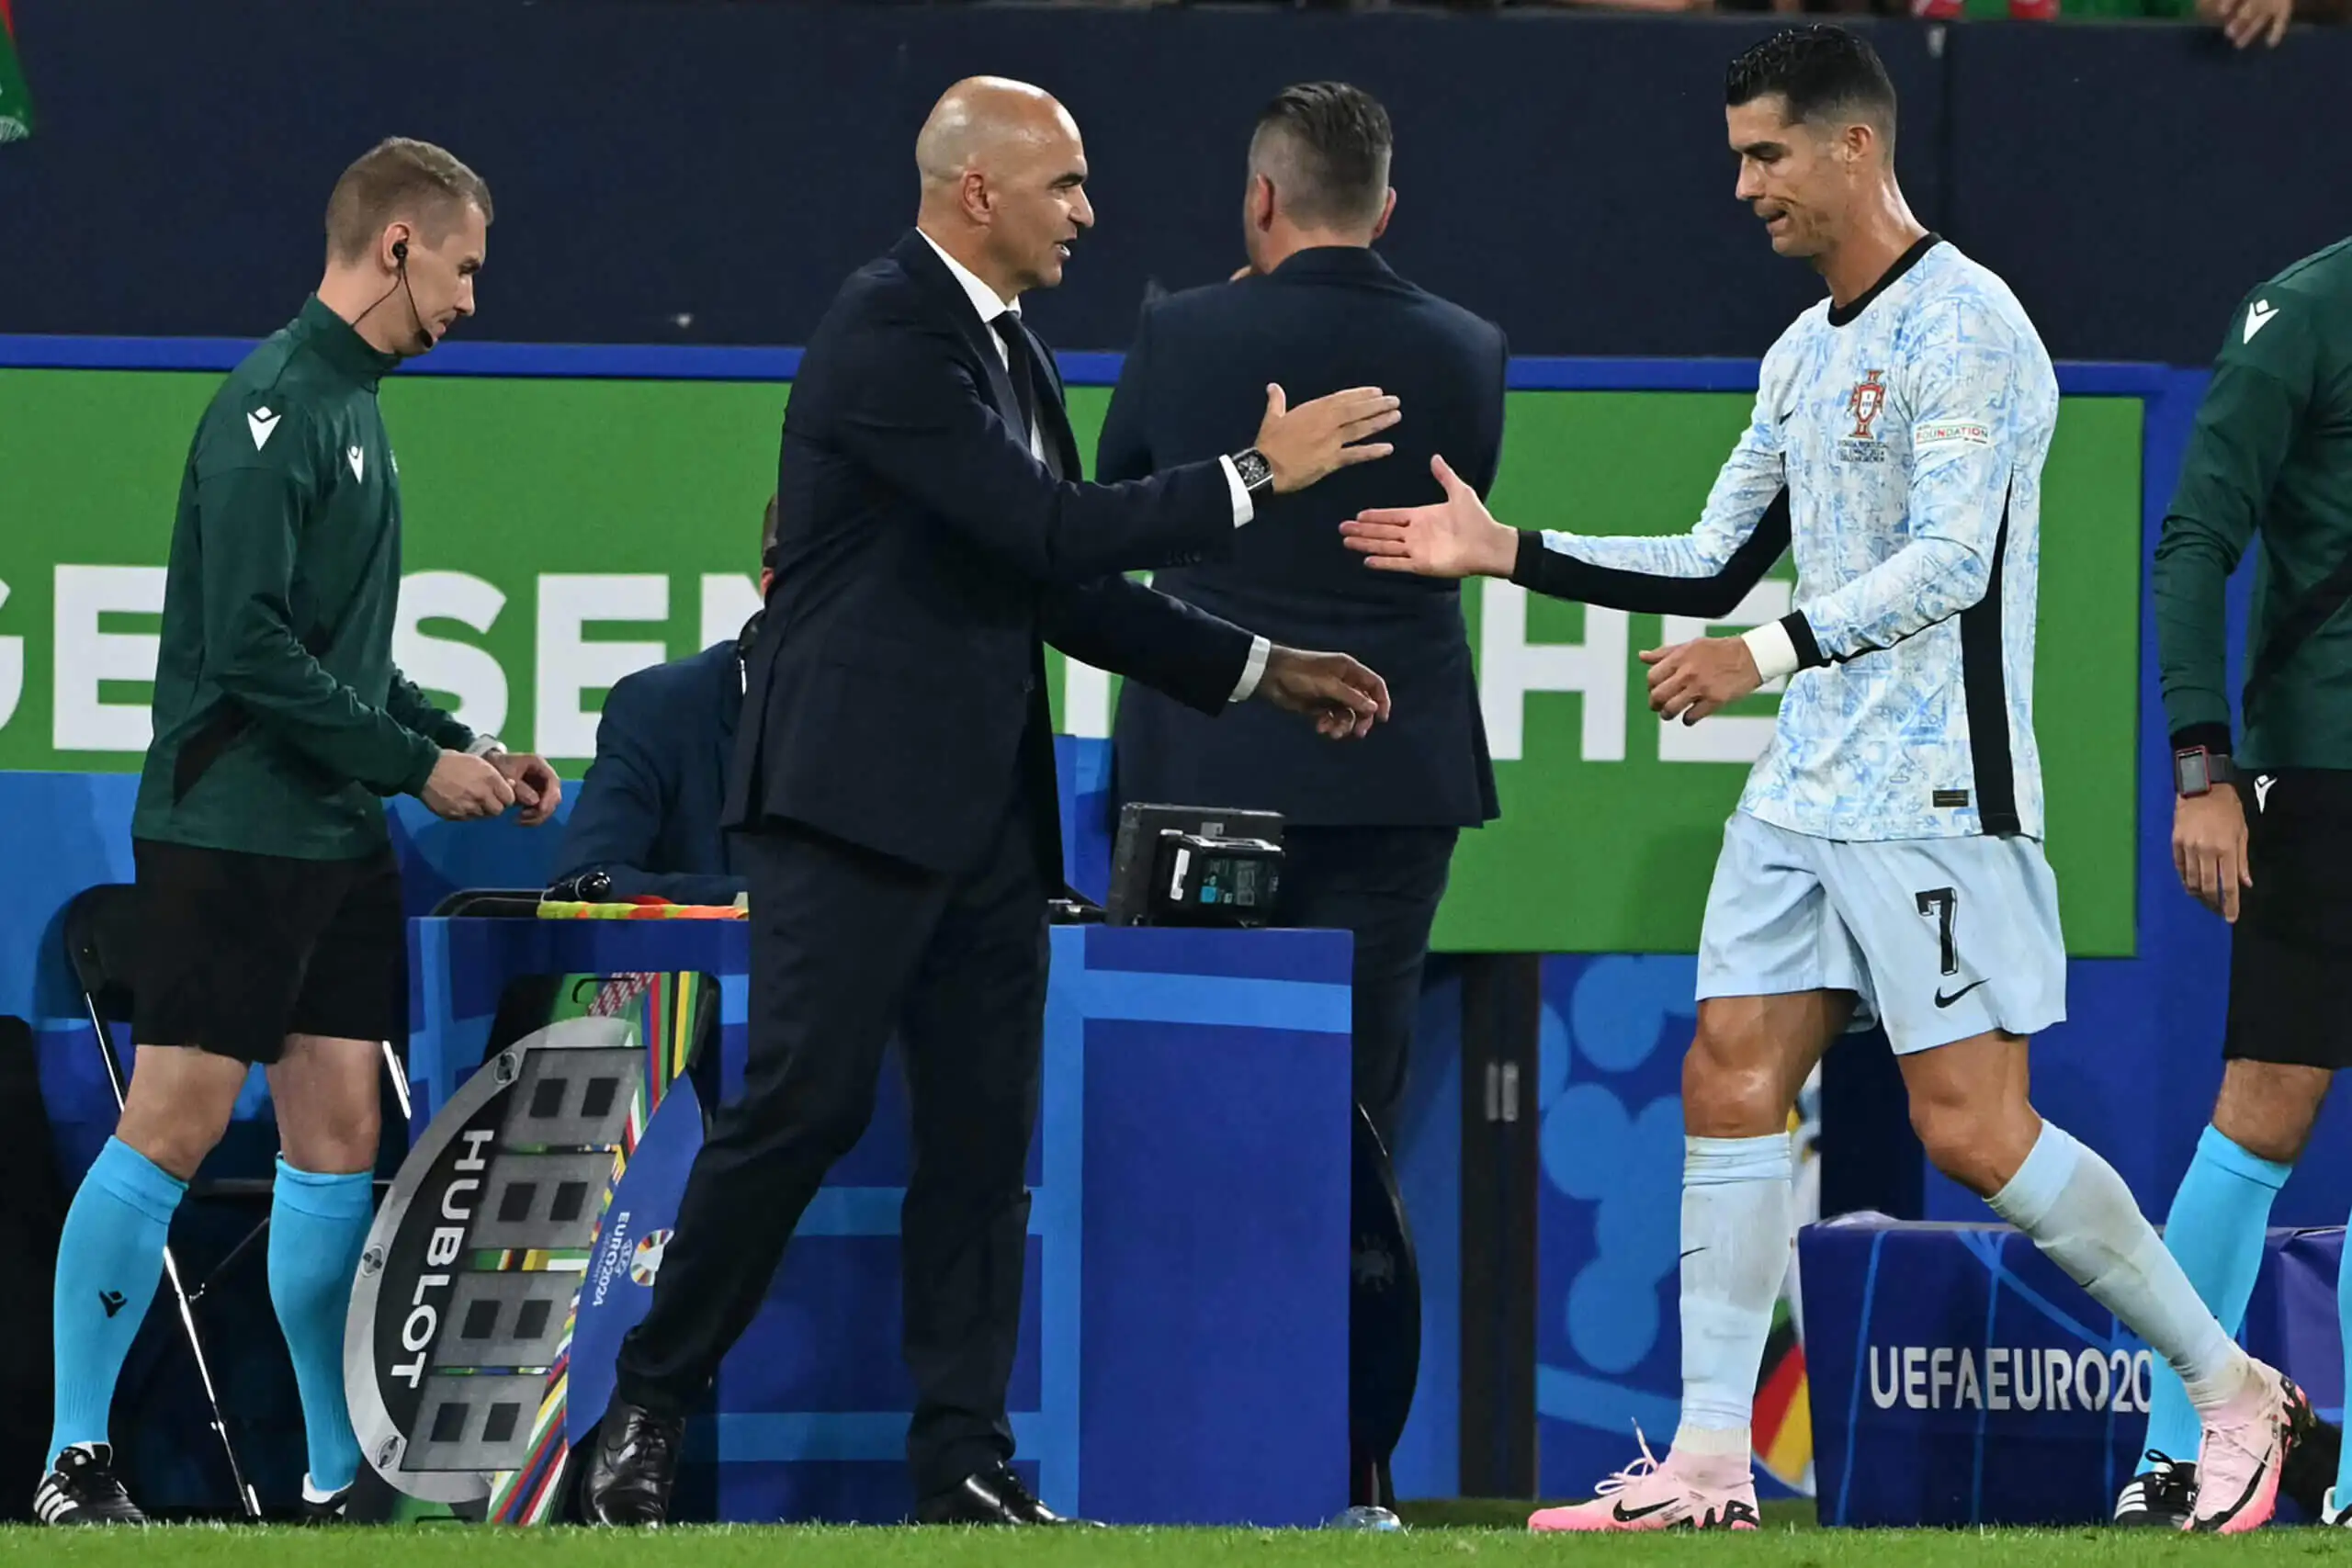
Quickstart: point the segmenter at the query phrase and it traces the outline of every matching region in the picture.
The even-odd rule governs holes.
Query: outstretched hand
[[[1516,565],[1519,532],[1495,520],[1476,493],[1439,456],[1431,457],[1431,471],[1445,492],[1443,502],[1415,507],[1368,510],[1339,526],[1348,547],[1363,555],[1371,569],[1443,578],[1480,575],[1508,577]]]
[[[1310,487],[1340,468],[1385,457],[1393,451],[1391,444],[1367,439],[1397,423],[1401,417],[1399,399],[1369,386],[1334,392],[1291,409],[1280,384],[1268,384],[1266,407],[1254,446],[1271,468],[1274,492],[1286,494]]]

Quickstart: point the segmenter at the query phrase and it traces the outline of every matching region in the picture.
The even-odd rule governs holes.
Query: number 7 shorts
[[[1896,1054],[1917,1052],[1996,1030],[2030,1036],[2064,1019],[2065,958],[2055,882],[2038,840],[2019,836],[1851,841],[1805,836],[1736,811],[1729,820],[1705,910],[1698,966],[1699,999],[1846,989],[1859,997],[1851,1030],[1882,1022]]]

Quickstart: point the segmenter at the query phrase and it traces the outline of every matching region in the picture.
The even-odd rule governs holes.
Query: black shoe
[[[2319,1520],[2329,1512],[2326,1500],[2337,1476],[2343,1437],[2342,1428],[2318,1418],[2307,1401],[2290,1409],[2295,1428],[2292,1440],[2280,1471],[2280,1491],[2300,1506],[2308,1519]]]
[[[300,1510],[300,1523],[314,1526],[343,1524],[348,1522],[350,1506],[356,1488],[356,1481],[333,1492],[322,1492],[315,1487],[307,1472],[302,1480]]]
[[[142,1525],[148,1522],[111,1472],[112,1450],[109,1444],[76,1444],[62,1450],[37,1490],[32,1511],[40,1524],[56,1526]]]
[[[2116,1526],[2182,1530],[2194,1511],[2197,1496],[2197,1469],[2193,1462],[2177,1461],[2154,1449],[2146,1453],[2153,1468],[2133,1477],[2119,1493],[2112,1521]]]
[[[659,1527],[663,1524],[675,1476],[684,1426],[682,1418],[660,1416],[616,1398],[602,1419],[582,1488],[582,1510],[590,1525]]]
[[[1029,1526],[1087,1525],[1090,1521],[1071,1520],[1057,1516],[1030,1493],[1009,1465],[1000,1464],[967,1476],[957,1484],[921,1500],[916,1510],[917,1523],[931,1525],[950,1524]]]

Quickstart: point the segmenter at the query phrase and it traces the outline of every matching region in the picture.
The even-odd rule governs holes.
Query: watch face
[[[1243,453],[1237,457],[1236,466],[1245,488],[1253,491],[1270,482],[1272,479],[1271,466],[1261,454],[1253,449]]]
[[[2192,796],[2207,794],[2212,786],[2207,753],[2199,750],[2176,754],[2176,782],[2177,794]]]

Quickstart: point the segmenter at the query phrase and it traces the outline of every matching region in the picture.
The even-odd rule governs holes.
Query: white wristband
[[[478,736],[466,750],[466,755],[481,758],[485,758],[504,750],[502,741],[495,735]]]
[[[1742,633],[1742,639],[1747,646],[1761,679],[1767,682],[1796,673],[1801,662],[1788,630],[1777,620]]]

